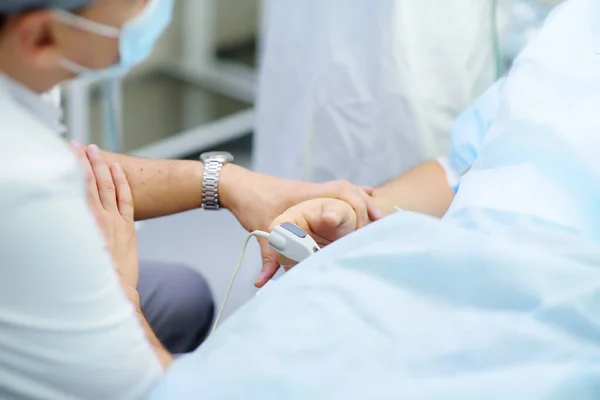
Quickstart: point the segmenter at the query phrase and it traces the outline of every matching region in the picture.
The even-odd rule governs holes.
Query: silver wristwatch
[[[201,154],[200,158],[204,164],[204,170],[202,186],[202,208],[208,210],[217,210],[220,208],[218,187],[222,168],[224,164],[233,162],[234,158],[229,152],[209,152]]]

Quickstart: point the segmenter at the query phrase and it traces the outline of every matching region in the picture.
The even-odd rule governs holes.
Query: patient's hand
[[[130,186],[126,176],[119,164],[108,165],[97,147],[92,145],[86,148],[72,144],[76,151],[85,169],[86,174],[88,199],[92,211],[105,237],[108,249],[111,254],[123,283],[133,290],[137,288],[138,278],[138,254],[134,218],[133,198]]]
[[[271,231],[274,226],[287,222],[295,224],[305,231],[322,247],[326,246],[336,240],[358,229],[360,225],[356,214],[352,207],[347,203],[337,199],[324,198],[322,199],[315,199],[304,202],[292,207],[275,219],[271,225]],[[261,286],[273,276],[277,269],[264,269],[257,280],[256,285]],[[287,270],[292,267],[296,263],[279,255],[278,260],[279,264]]]

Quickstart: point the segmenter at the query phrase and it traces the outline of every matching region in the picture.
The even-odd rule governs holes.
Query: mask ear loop
[[[121,29],[114,27],[105,25],[79,16],[64,10],[59,9],[54,11],[55,14],[61,22],[71,26],[91,33],[110,38],[119,38],[121,33]]]
[[[221,305],[214,322],[209,335],[213,333],[217,327],[221,318],[225,308],[234,284],[236,278],[241,267],[242,263],[249,241],[253,237],[258,237],[269,238],[270,234],[266,232],[260,231],[254,231],[246,237],[241,253],[235,268],[228,288],[224,299]]]
[[[110,38],[119,39],[121,31],[119,28],[104,25],[84,18],[61,9],[53,10],[58,20],[68,25],[87,32]],[[60,62],[62,67],[75,74],[80,75],[90,71],[90,69],[63,57]]]
[[[66,58],[62,57],[60,60],[60,65],[68,71],[69,71],[77,75],[80,75],[90,71],[90,69],[72,61]]]

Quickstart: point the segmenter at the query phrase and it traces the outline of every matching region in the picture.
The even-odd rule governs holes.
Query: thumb
[[[262,268],[260,273],[254,283],[256,287],[260,288],[264,286],[275,274],[279,268],[279,264],[277,260],[277,254],[274,250],[269,247],[268,242],[265,238],[260,238],[259,242],[261,251],[262,261]]]
[[[348,220],[348,216],[342,214],[336,210],[327,209],[323,211],[322,216],[323,221],[326,226],[332,228],[336,228],[342,225],[346,221]]]
[[[317,236],[324,239],[330,243],[350,233],[356,229],[356,217],[351,207],[345,203],[340,201],[336,201],[331,204],[324,204],[322,208],[319,212],[307,215],[307,221],[311,232]]]

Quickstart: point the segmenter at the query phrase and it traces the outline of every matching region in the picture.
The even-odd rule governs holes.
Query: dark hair
[[[0,31],[2,31],[8,19],[8,17],[6,15],[0,14]]]

